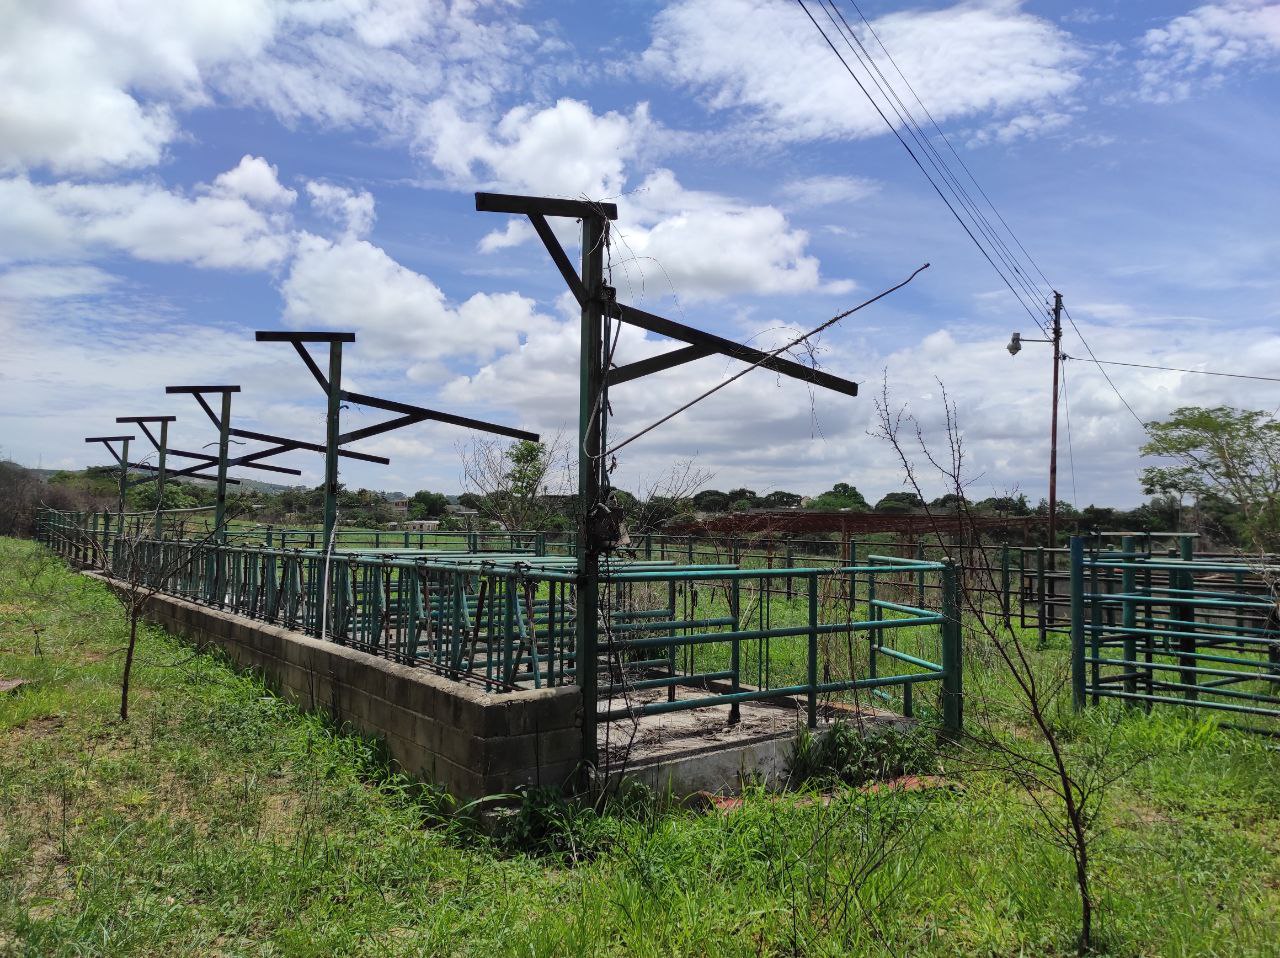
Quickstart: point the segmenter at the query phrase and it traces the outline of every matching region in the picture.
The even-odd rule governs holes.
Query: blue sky
[[[626,450],[615,481],[642,488],[692,456],[717,486],[818,492],[844,480],[877,497],[902,483],[890,450],[869,435],[882,378],[936,441],[943,384],[960,411],[974,493],[1045,492],[1050,361],[1043,345],[1005,353],[1011,330],[1034,335],[1030,319],[967,238],[792,0],[548,3],[379,0],[0,1],[6,31],[0,43],[0,453],[31,465],[79,466],[100,460],[80,437],[114,430],[115,415],[178,413],[174,439],[190,449],[213,438],[193,402],[163,395],[164,384],[230,381],[245,386],[234,407],[238,424],[319,440],[323,397],[287,347],[252,342],[257,327],[355,330],[347,368],[352,388],[554,434],[575,428],[576,322],[556,271],[522,224],[472,209],[475,189],[619,198],[613,277],[623,300],[738,339],[771,346],[932,263],[912,285],[822,336],[822,367],[864,384],[860,398],[828,396],[756,371]],[[1196,3],[984,1],[906,4],[865,1],[862,10],[1009,224],[1056,287],[1099,358],[1275,376],[1280,368],[1279,126],[1280,4],[1245,0]],[[1077,502],[1137,503],[1141,429],[1094,365],[1068,361],[1060,495]],[[424,424],[364,443],[393,465],[344,465],[344,482],[384,489],[461,489],[460,449],[473,434]],[[1182,403],[1278,407],[1280,384],[1113,367],[1111,380],[1142,419],[1160,418]],[[710,358],[614,391],[614,436],[650,422],[736,369]],[[622,361],[664,351],[670,344],[629,330],[618,345]],[[320,457],[298,455],[292,463],[318,482]],[[1066,353],[1087,355],[1070,329]],[[374,421],[357,407],[347,422]]]

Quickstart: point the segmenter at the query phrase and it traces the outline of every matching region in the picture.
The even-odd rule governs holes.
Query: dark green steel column
[[[162,522],[161,513],[163,509],[163,496],[166,479],[166,472],[168,429],[169,422],[163,419],[159,423],[159,429],[160,435],[158,447],[157,480],[157,501],[154,525],[154,534],[156,539],[162,539]]]
[[[575,674],[582,698],[582,758],[584,777],[597,763],[597,744],[596,739],[599,557],[588,536],[588,516],[600,499],[600,422],[605,410],[596,407],[603,381],[603,324],[602,301],[605,219],[590,215],[582,220],[582,248],[581,279],[586,295],[581,312],[580,341],[580,397],[578,448],[578,506],[581,513],[577,531],[577,581]]]
[[[322,547],[327,554],[334,536],[337,514],[338,458],[340,427],[342,342],[334,341],[329,344],[328,397],[326,427],[326,450],[324,490],[324,537]]]
[[[817,697],[819,645],[818,640],[818,576],[810,572],[807,576],[808,596],[807,670],[807,720],[809,728],[817,728]]]
[[[1132,600],[1124,599],[1122,607],[1122,642],[1123,658],[1130,663],[1137,661],[1136,633],[1132,630],[1136,628],[1136,606]],[[1130,536],[1122,536],[1121,541],[1121,550],[1123,554],[1121,571],[1121,592],[1127,596],[1133,594],[1136,588],[1134,558],[1135,539]],[[1136,673],[1136,666],[1130,664],[1123,667],[1123,671],[1127,676],[1123,683],[1125,692],[1132,694],[1137,692]]]
[[[121,464],[118,495],[118,512],[117,537],[124,535],[124,512],[128,478],[129,448],[129,438],[124,438],[122,442]]]
[[[219,434],[217,480],[215,514],[215,540],[224,544],[227,540],[226,527],[226,486],[229,451],[229,435],[231,411],[231,393],[223,390],[221,402]]]

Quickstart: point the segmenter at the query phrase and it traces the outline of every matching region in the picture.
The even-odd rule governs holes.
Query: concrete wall
[[[385,742],[393,759],[410,775],[442,786],[463,800],[510,791],[519,785],[562,786],[575,770],[580,752],[581,699],[575,686],[492,694],[419,669],[298,633],[168,596],[153,596],[146,616],[149,621],[202,647],[217,646],[240,668],[260,674],[278,692],[307,711],[321,711]]]

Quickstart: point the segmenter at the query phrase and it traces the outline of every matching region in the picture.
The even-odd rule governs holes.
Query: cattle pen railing
[[[1195,556],[1187,546],[1177,558],[1147,551],[1139,538],[1125,536],[1115,548],[1090,550],[1084,539],[1072,539],[1070,569],[1073,699],[1078,708],[1108,697],[1150,709],[1154,704],[1172,704],[1231,713],[1243,719],[1265,720],[1280,717],[1280,620],[1277,605],[1280,565],[1271,556],[1256,559]]]
[[[221,543],[216,539],[159,539],[103,534],[100,525],[50,511],[41,516],[40,537],[73,564],[98,567],[121,581],[420,667],[495,692],[578,684],[583,663],[594,672],[596,695],[583,717],[588,726],[678,711],[720,708],[731,723],[748,703],[784,706],[809,724],[872,707],[935,722],[950,734],[962,730],[962,674],[957,575],[954,563],[868,555],[856,564],[779,570],[742,568],[729,563],[685,565],[654,559],[608,557],[601,566],[598,629],[577,629],[577,577],[574,558],[526,551],[340,552]],[[794,581],[786,592],[778,581],[785,575]]]

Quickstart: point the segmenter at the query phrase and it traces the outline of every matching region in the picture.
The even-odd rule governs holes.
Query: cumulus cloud
[[[383,359],[394,359],[409,368],[410,377],[426,378],[438,374],[443,363],[458,358],[488,359],[500,352],[517,350],[526,335],[547,328],[548,320],[538,313],[533,300],[513,293],[477,294],[460,303],[451,303],[439,287],[427,277],[401,265],[379,247],[351,236],[334,242],[305,232],[299,240],[297,253],[282,287],[285,322],[296,327],[318,326],[358,332],[361,354]]]
[[[123,252],[140,260],[221,269],[270,269],[285,260],[291,243],[288,216],[277,209],[292,193],[279,185],[273,169],[260,159],[247,156],[236,168],[188,195],[149,180],[118,183],[36,183],[24,176],[0,180],[0,198],[8,212],[9,225],[0,241],[0,259],[23,261],[82,256],[96,250]]]
[[[293,205],[297,196],[296,191],[285,187],[278,181],[278,169],[263,158],[245,154],[236,167],[217,176],[209,190],[212,195],[238,197],[257,205],[270,207]]]
[[[739,112],[764,135],[786,141],[864,137],[885,132],[884,125],[800,9],[782,0],[681,0],[666,7],[655,19],[651,44],[641,63],[654,76],[698,91],[711,110]],[[1049,21],[1022,10],[1020,0],[984,0],[934,10],[891,13],[873,21],[874,28],[935,117],[942,119],[1044,106],[1069,95],[1082,80],[1076,69],[1085,56],[1068,34]],[[869,34],[863,40],[871,47],[875,43]]]
[[[320,215],[340,225],[347,236],[364,237],[372,228],[376,215],[374,198],[367,190],[356,191],[322,181],[308,181],[306,187],[311,206]]]
[[[808,233],[793,227],[776,207],[745,204],[719,194],[685,189],[670,170],[660,169],[648,176],[634,193],[623,199],[626,226],[620,230],[620,257],[636,256],[642,268],[648,259],[661,265],[662,271],[681,297],[693,300],[718,298],[734,294],[772,294],[818,290],[847,293],[854,285],[847,281],[826,281],[821,278],[818,259],[807,252]]]
[[[1143,58],[1139,63],[1142,96],[1157,103],[1184,99],[1191,95],[1198,85],[1213,86],[1221,83],[1230,70],[1252,65],[1280,64],[1280,4],[1263,0],[1234,0],[1230,2],[1206,4],[1172,20],[1163,27],[1149,30],[1141,40]]]
[[[585,102],[563,98],[550,107],[539,109],[527,104],[508,110],[495,124],[463,117],[454,103],[444,101],[434,104],[420,130],[422,146],[436,166],[462,183],[487,182],[522,192],[601,198],[620,192],[626,163],[634,155],[651,124],[647,104],[639,104],[629,115],[611,111],[597,115]]]
[[[218,63],[249,57],[260,51],[274,29],[275,15],[270,0],[173,0],[160,4],[138,0],[102,4],[86,0],[63,3],[4,3],[4,30],[0,32],[0,127],[0,169],[47,167],[57,172],[94,173],[113,167],[139,167],[155,164],[179,131],[173,108],[197,104],[205,100],[205,71]]]

